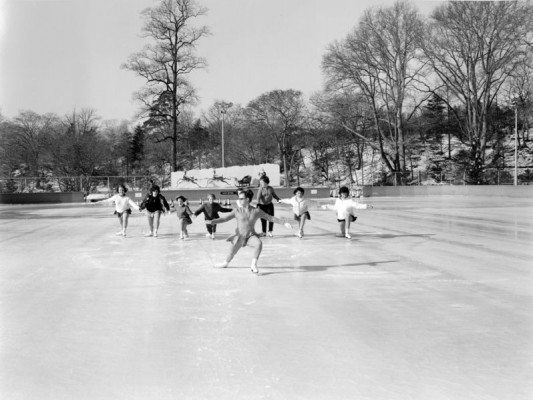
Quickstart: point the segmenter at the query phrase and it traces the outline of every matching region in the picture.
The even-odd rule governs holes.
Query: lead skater
[[[341,233],[341,235],[349,239],[351,238],[349,231],[351,222],[355,221],[357,218],[354,213],[354,209],[364,209],[373,208],[373,206],[371,205],[360,203],[349,198],[349,190],[345,185],[339,189],[339,195],[334,205],[323,205],[322,208],[325,209],[335,210],[337,213],[337,219]]]
[[[270,215],[261,210],[250,205],[250,203],[253,198],[253,192],[249,190],[239,192],[238,197],[237,208],[230,213],[223,217],[207,221],[206,224],[217,224],[226,222],[234,218],[237,220],[237,227],[234,235],[230,236],[227,240],[231,242],[232,246],[224,262],[214,266],[216,267],[223,268],[227,267],[238,251],[243,247],[249,245],[254,248],[254,252],[250,268],[253,273],[258,274],[257,262],[262,250],[262,243],[254,229],[254,226],[258,218],[263,218],[271,222],[285,225],[289,229],[293,228],[290,223]]]

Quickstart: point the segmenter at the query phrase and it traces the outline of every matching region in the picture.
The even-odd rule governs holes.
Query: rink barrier
[[[0,204],[24,204],[47,203],[77,203],[84,202],[84,197],[82,192],[44,192],[40,193],[10,193],[0,194]]]
[[[429,196],[455,195],[472,196],[481,196],[485,197],[489,196],[512,197],[533,197],[533,185],[521,185],[517,186],[505,185],[444,185],[440,186],[381,186],[365,187],[362,194],[366,197],[372,197]]]
[[[460,186],[444,185],[442,186],[366,186],[361,189],[363,197],[439,196],[446,195],[481,196],[495,196],[523,198],[533,198],[533,185],[505,186],[499,185],[473,186],[465,185]],[[49,203],[81,203],[85,200],[82,192],[44,192],[42,193],[18,193],[0,194],[0,204],[26,204]],[[237,199],[237,188],[203,188],[199,189],[168,190],[162,189],[161,193],[170,201],[180,195],[185,196],[190,201],[199,203],[206,200],[209,193],[214,193],[218,200],[223,203]],[[330,197],[336,193],[328,188],[320,188],[304,187],[306,199],[322,199]],[[280,198],[292,198],[294,188],[285,188],[279,187],[274,189]],[[131,190],[126,194],[139,204],[148,192]],[[252,188],[255,196],[258,188]]]

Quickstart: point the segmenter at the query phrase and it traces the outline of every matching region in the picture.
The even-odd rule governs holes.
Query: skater
[[[207,221],[205,223],[215,224],[222,223],[230,220],[236,217],[237,223],[236,231],[234,235],[230,236],[227,240],[231,242],[232,246],[224,262],[214,266],[224,268],[226,268],[240,248],[249,245],[255,249],[250,268],[253,273],[258,274],[257,262],[262,249],[262,243],[254,229],[254,226],[258,218],[263,218],[269,221],[285,225],[288,229],[292,228],[291,224],[285,221],[267,214],[263,211],[250,205],[250,203],[253,198],[253,193],[250,189],[239,193],[238,197],[237,208],[230,213],[223,217]]]
[[[147,215],[149,227],[150,231],[144,236],[149,237],[153,236],[156,237],[158,236],[158,230],[160,223],[160,218],[161,214],[170,211],[170,207],[165,197],[161,195],[159,186],[154,184],[150,189],[150,193],[144,199],[140,206],[140,210],[147,209]]]
[[[304,196],[305,191],[302,187],[297,187],[293,192],[294,196],[289,199],[280,199],[279,202],[292,205],[293,208],[294,218],[299,224],[299,229],[296,235],[300,238],[302,238],[304,234],[303,230],[306,220],[312,219],[308,210],[308,203]]]
[[[115,209],[114,214],[117,215],[120,223],[121,229],[116,235],[126,237],[126,231],[128,224],[129,215],[131,214],[131,207],[139,211],[139,206],[134,202],[126,195],[127,189],[125,185],[121,184],[117,188],[117,194],[107,199],[105,199],[95,203],[109,204],[115,202]]]
[[[177,213],[179,230],[180,232],[180,239],[184,239],[188,238],[187,226],[193,223],[190,216],[193,214],[188,205],[187,200],[184,196],[178,196],[173,203],[173,207],[175,212]]]
[[[280,199],[277,195],[274,190],[269,184],[270,181],[267,175],[262,174],[260,178],[260,186],[258,190],[256,199],[258,208],[268,215],[274,216],[274,206],[272,202],[273,198],[279,201]],[[267,236],[267,219],[261,217],[261,223],[262,231],[261,236]],[[268,221],[268,236],[273,238],[273,223]]]
[[[216,229],[216,224],[209,224],[206,222],[219,217],[219,211],[224,213],[233,211],[231,208],[225,208],[220,205],[220,203],[215,202],[216,198],[215,194],[208,194],[208,202],[203,204],[201,207],[194,212],[194,216],[196,217],[203,212],[206,223],[206,228],[208,232],[205,237],[207,238],[215,239]]]
[[[341,233],[341,237],[345,237],[351,240],[351,236],[349,232],[351,222],[355,221],[357,218],[354,214],[354,209],[364,209],[373,208],[373,205],[363,204],[349,198],[349,190],[345,185],[339,189],[339,198],[336,199],[335,205],[323,205],[322,208],[325,209],[335,210],[337,213],[337,219]]]

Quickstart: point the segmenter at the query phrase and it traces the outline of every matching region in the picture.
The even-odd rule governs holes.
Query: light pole
[[[221,129],[221,149],[222,155],[221,153],[222,164],[222,168],[226,167],[225,166],[225,162],[224,145],[224,118],[227,111],[225,109],[221,109],[222,118]]]
[[[222,168],[226,167],[225,166],[224,142],[224,123],[225,115],[227,112],[227,110],[234,104],[222,102],[218,104],[219,108],[219,112],[220,112],[222,116],[221,127],[221,148]]]
[[[518,102],[515,102],[515,139],[514,160],[514,186],[518,186],[518,177],[517,173],[518,169],[517,165],[518,161],[518,140],[517,119],[517,114]]]

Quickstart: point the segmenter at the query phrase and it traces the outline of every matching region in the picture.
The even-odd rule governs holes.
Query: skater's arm
[[[368,204],[360,203],[352,200],[352,207],[355,209],[364,209],[373,208],[373,206]]]
[[[149,199],[149,195],[147,195],[143,201],[141,203],[139,207],[140,210],[144,210],[146,207],[146,205]]]
[[[257,209],[257,216],[256,220],[259,218],[269,220],[267,221],[279,224],[284,225],[289,228],[293,227],[292,226],[286,219],[281,219],[268,214],[263,211],[259,209]]]
[[[218,218],[211,220],[207,221],[206,219],[206,224],[217,224],[226,222],[234,218],[235,218],[235,212],[233,209],[231,212],[223,217]]]
[[[194,213],[195,216],[197,216],[203,212],[204,212],[205,208],[205,204],[202,204]]]
[[[166,212],[169,212],[170,211],[170,207],[165,197],[161,195],[163,205],[164,209],[163,211],[165,211],[166,208]]]
[[[226,208],[222,206],[218,203],[215,203],[215,212],[224,212],[224,213],[233,211],[234,210],[230,208]]]
[[[128,203],[130,206],[131,207],[138,211],[139,211],[139,207],[134,201],[129,198],[128,199]]]
[[[114,195],[106,199],[96,201],[94,204],[100,204],[107,205],[111,204],[115,201],[116,195]]]
[[[280,200],[279,196],[275,193],[275,190],[271,187],[269,185],[269,191],[272,197],[278,201],[280,201]]]

